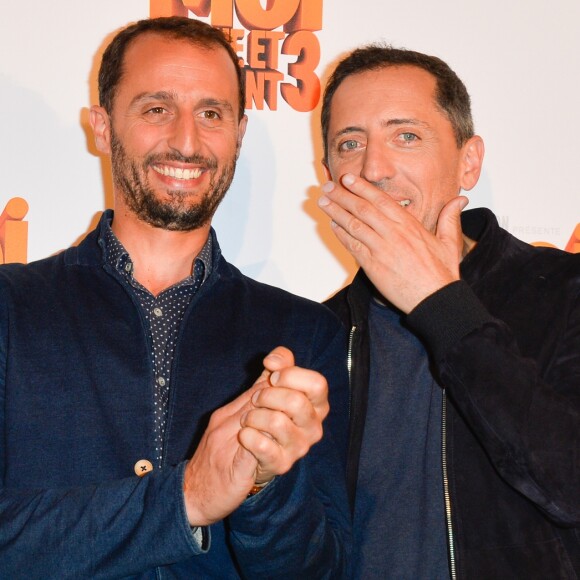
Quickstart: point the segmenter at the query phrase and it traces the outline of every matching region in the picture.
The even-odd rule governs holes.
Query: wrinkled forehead
[[[224,56],[228,56],[226,50],[220,45],[216,43],[209,43],[205,40],[183,37],[178,37],[154,31],[148,31],[133,39],[126,49],[122,62],[122,76],[135,72],[146,72],[165,59],[173,59],[177,63],[184,60],[195,59],[197,54],[209,54],[223,52]],[[235,71],[232,63],[232,71],[235,76]]]
[[[359,107],[365,107],[365,100],[359,97],[363,95],[375,97],[387,105],[391,102],[405,102],[426,107],[438,107],[437,100],[437,79],[429,72],[419,67],[410,65],[390,65],[374,69],[357,72],[346,77],[338,86],[330,102],[330,112],[345,101],[358,102]]]
[[[187,39],[177,38],[154,33],[147,33],[138,38],[128,47],[123,60],[123,72],[116,87],[114,104],[134,97],[134,93],[152,93],[161,91],[179,93],[186,93],[195,90],[199,92],[216,93],[216,98],[229,99],[237,112],[239,105],[239,84],[235,66],[225,48],[218,44],[207,45]]]

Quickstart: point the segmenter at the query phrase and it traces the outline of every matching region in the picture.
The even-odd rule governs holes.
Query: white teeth
[[[403,200],[398,203],[403,207],[409,206],[411,202],[410,200]]]
[[[188,169],[176,168],[168,166],[161,166],[155,165],[152,166],[153,170],[165,176],[168,176],[173,178],[186,180],[191,179],[195,179],[199,177],[202,172],[202,168]]]

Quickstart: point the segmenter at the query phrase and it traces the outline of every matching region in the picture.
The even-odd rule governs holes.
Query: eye
[[[359,142],[353,139],[349,139],[345,141],[344,141],[339,144],[339,151],[343,152],[346,151],[350,151],[355,150],[359,147]]]
[[[217,112],[212,110],[207,110],[209,111],[204,111],[202,114],[205,118],[210,119],[214,119],[219,118],[219,114]]]
[[[167,113],[166,109],[160,106],[156,106],[149,109],[145,112],[145,114],[156,115],[160,115],[165,114]]]
[[[205,110],[200,112],[198,116],[206,126],[212,127],[216,126],[220,123],[222,119],[220,113],[214,110]]]
[[[162,106],[157,105],[149,108],[145,110],[142,115],[145,121],[151,124],[164,124],[170,120],[171,118],[169,110]]]
[[[399,138],[405,143],[411,143],[419,140],[419,137],[415,134],[411,132],[404,132],[399,135]]]

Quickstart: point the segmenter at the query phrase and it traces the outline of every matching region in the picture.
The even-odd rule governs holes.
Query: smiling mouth
[[[164,176],[171,177],[171,178],[184,180],[197,179],[203,172],[202,168],[185,169],[164,165],[151,165],[152,169],[156,172]]]

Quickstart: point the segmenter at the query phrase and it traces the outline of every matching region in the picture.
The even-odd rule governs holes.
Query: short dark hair
[[[390,45],[378,44],[371,44],[359,48],[350,53],[340,62],[327,82],[324,93],[321,116],[322,135],[325,161],[328,157],[328,133],[330,118],[330,109],[332,98],[340,85],[348,76],[373,70],[379,70],[383,68],[401,66],[414,66],[422,69],[434,76],[436,83],[435,99],[438,105],[447,116],[453,129],[457,146],[461,147],[466,141],[474,135],[474,129],[471,108],[470,97],[465,86],[453,70],[443,61],[436,57],[405,49],[394,48]]]
[[[123,29],[116,35],[103,53],[98,79],[100,105],[105,108],[108,114],[112,113],[113,103],[117,87],[124,73],[124,59],[127,49],[135,39],[144,34],[153,33],[172,39],[189,41],[193,44],[210,49],[221,47],[225,49],[234,64],[238,81],[239,95],[239,118],[243,118],[245,107],[245,89],[244,76],[239,65],[239,59],[223,32],[201,21],[184,17],[175,16],[141,20]]]

